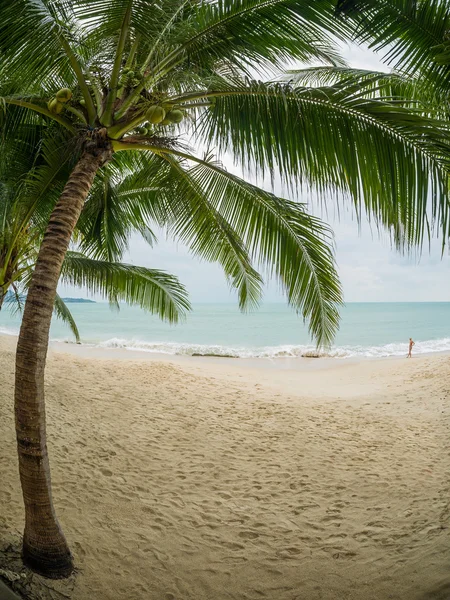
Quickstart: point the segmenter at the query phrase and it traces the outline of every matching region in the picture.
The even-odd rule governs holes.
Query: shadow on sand
[[[7,587],[0,579],[0,600],[20,600],[19,596],[12,592],[9,587]]]
[[[450,600],[450,581],[447,582],[436,587],[425,593],[421,596],[419,600]]]

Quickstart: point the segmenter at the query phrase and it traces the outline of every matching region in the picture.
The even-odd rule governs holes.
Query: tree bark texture
[[[108,141],[100,136],[88,141],[52,213],[38,256],[27,297],[18,341],[16,359],[15,405],[16,429],[20,476],[25,507],[25,526],[23,542],[23,561],[33,570],[49,578],[63,578],[69,576],[73,570],[73,560],[67,543],[57,519],[53,505],[49,461],[47,450],[44,387],[44,372],[48,347],[49,333],[57,286],[63,261],[86,198],[98,169],[112,157],[112,151]]]

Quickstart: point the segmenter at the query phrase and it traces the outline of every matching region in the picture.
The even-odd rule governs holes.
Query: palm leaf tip
[[[81,340],[78,328],[74,319],[70,311],[65,303],[57,293],[55,300],[54,307],[54,311],[57,317],[67,324],[71,330],[74,336],[77,343],[81,343]]]
[[[310,215],[300,208],[288,202],[290,212],[285,214],[285,219],[289,221],[294,235],[292,242],[298,246],[297,256],[298,266],[294,269],[284,267],[282,281],[285,288],[289,303],[301,314],[307,323],[311,335],[316,341],[317,346],[326,349],[330,347],[339,328],[340,318],[339,308],[343,305],[343,298],[341,285],[336,267],[332,243],[333,235],[331,229],[319,219]]]

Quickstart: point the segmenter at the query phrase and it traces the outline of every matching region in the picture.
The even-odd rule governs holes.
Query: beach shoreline
[[[263,368],[250,366],[241,359],[179,357],[51,343],[46,374],[46,400],[48,439],[56,511],[75,557],[78,573],[66,594],[73,600],[255,600],[262,598],[284,600],[446,600],[450,594],[448,518],[450,430],[450,362],[448,354],[408,359],[303,359],[307,366]],[[13,403],[15,337],[0,336],[0,473],[0,546],[15,542],[23,526],[23,512],[16,464]]]
[[[84,358],[127,361],[144,361],[171,362],[175,364],[208,365],[225,365],[229,368],[251,369],[310,370],[334,369],[341,365],[357,364],[371,362],[402,361],[406,356],[393,355],[380,357],[362,356],[340,357],[318,356],[320,357],[300,356],[257,357],[235,357],[216,355],[201,355],[175,354],[142,350],[136,348],[106,347],[84,343],[78,344],[73,342],[50,340],[49,345],[49,352],[68,354]],[[427,352],[413,354],[413,360],[426,359],[435,356],[450,356],[450,349],[441,351]],[[0,332],[0,338],[11,348],[15,348],[18,335]]]
[[[71,308],[79,329],[83,346],[142,352],[172,356],[212,355],[231,356],[241,359],[274,359],[276,365],[317,351],[303,321],[284,305],[268,304],[245,316],[234,305],[201,305],[194,307],[188,318],[175,325],[162,321],[133,307],[122,306],[120,312],[113,314],[106,304],[81,305],[74,304]],[[401,303],[357,304],[343,308],[341,324],[332,347],[329,351],[330,357],[341,360],[398,356],[407,356],[408,340],[411,335],[417,343],[413,350],[415,354],[450,351],[450,303]],[[75,345],[75,340],[66,325],[58,319],[53,319],[50,335],[52,342],[63,342],[68,346]],[[0,332],[18,334],[20,326],[20,315],[10,315],[8,310],[0,313]]]

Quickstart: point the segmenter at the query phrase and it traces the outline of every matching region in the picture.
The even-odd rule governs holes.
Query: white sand
[[[52,351],[48,366],[47,389],[48,433],[56,509],[80,570],[72,596],[73,600],[418,600],[450,599],[450,434],[450,358],[446,356],[355,363],[310,361],[311,369],[252,369],[238,361],[166,360],[109,354],[111,359],[63,354]],[[23,512],[16,465],[12,402],[13,388],[13,339],[0,337],[0,541],[5,541],[23,527]]]

